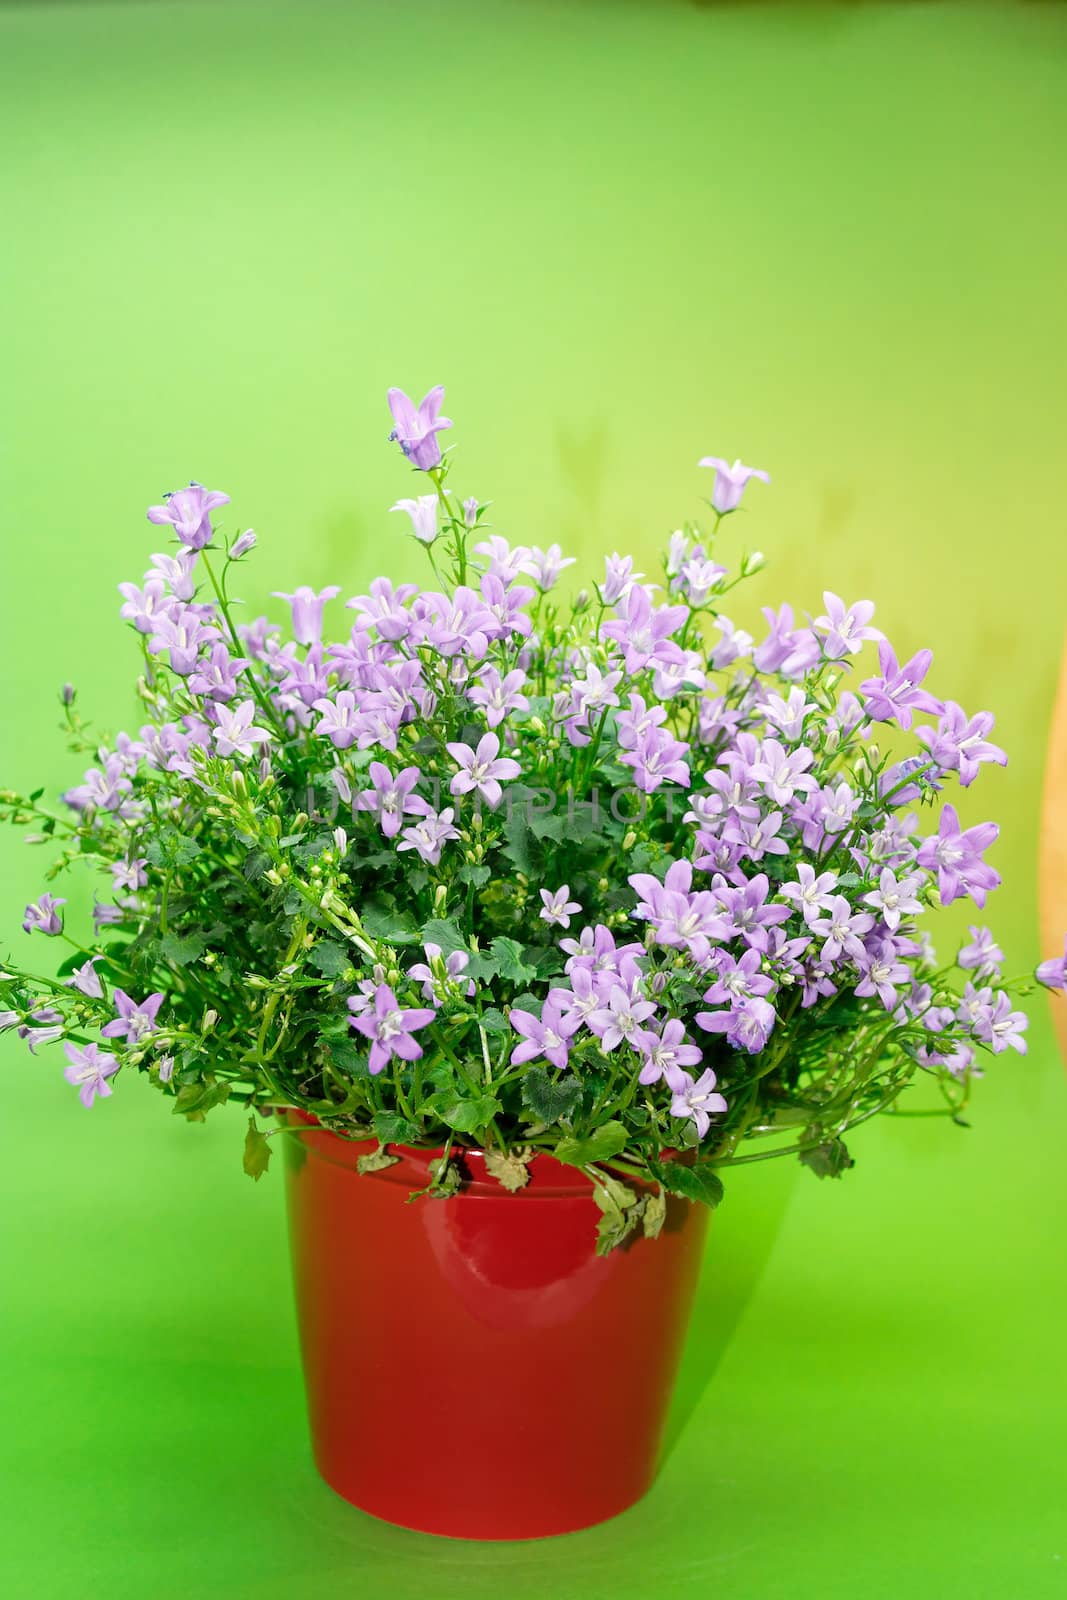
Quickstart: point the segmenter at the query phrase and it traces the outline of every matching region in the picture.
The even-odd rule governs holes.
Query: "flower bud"
[[[622,841],[622,847],[623,851],[628,851],[632,849],[637,840],[637,835],[634,829],[630,829],[625,835]]]
[[[249,529],[240,535],[235,541],[229,552],[230,560],[239,560],[255,547],[257,540],[253,530]]]
[[[589,591],[583,588],[578,593],[575,597],[573,608],[576,614],[581,612],[588,608],[590,601],[590,596]]]
[[[70,683],[66,683],[62,686],[61,695],[61,703],[66,707],[73,705],[76,695],[76,691]]]
[[[204,1012],[201,1025],[201,1032],[206,1033],[211,1032],[215,1027],[219,1019],[219,1015],[217,1011],[212,1008],[208,1008]]]
[[[749,577],[762,569],[766,561],[764,553],[760,551],[755,551],[743,558],[741,565],[741,577]]]
[[[339,826],[333,832],[334,842],[340,859],[344,859],[348,849],[348,837],[346,831],[343,827]]]
[[[653,995],[661,995],[664,991],[668,982],[668,974],[663,971],[658,971],[652,975],[650,982],[650,990]]]

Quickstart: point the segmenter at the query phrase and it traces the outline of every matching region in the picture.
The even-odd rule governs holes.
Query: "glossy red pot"
[[[586,1176],[541,1153],[532,1160],[528,1187],[510,1194],[486,1173],[479,1153],[462,1153],[468,1181],[454,1198],[408,1200],[409,1192],[428,1183],[427,1162],[440,1152],[396,1149],[398,1164],[360,1176],[355,1162],[375,1144],[347,1142],[306,1120],[310,1131],[285,1137],[290,1229],[297,1307],[315,1460],[325,1480],[346,1500],[377,1517],[419,1531],[472,1539],[523,1539],[572,1531],[612,1517],[641,1497],[651,1482],[701,1259],[706,1209],[670,1196],[664,1230],[655,1241],[637,1237],[604,1258],[593,1253],[598,1213]]]

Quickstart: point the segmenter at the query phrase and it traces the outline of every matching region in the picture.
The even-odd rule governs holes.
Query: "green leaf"
[[[207,940],[202,934],[196,933],[182,936],[172,931],[164,935],[159,944],[159,951],[162,958],[180,967],[186,966],[199,959],[207,946]]]
[[[522,1100],[539,1122],[550,1124],[572,1113],[581,1100],[582,1088],[579,1079],[572,1073],[557,1077],[542,1066],[534,1065],[528,1068],[522,1079]]]
[[[195,840],[181,834],[176,829],[166,828],[156,837],[149,841],[145,848],[146,857],[150,864],[163,870],[178,868],[191,864],[201,853],[201,848]]]
[[[382,1144],[393,1144],[410,1145],[418,1140],[420,1131],[417,1124],[396,1113],[379,1111],[374,1114],[373,1121],[374,1131]]]
[[[489,1008],[481,1016],[480,1023],[487,1035],[502,1035],[510,1032],[510,1024],[501,1011],[495,1008]],[[74,961],[78,961],[81,957],[75,956]]]
[[[259,1128],[254,1115],[249,1117],[243,1155],[243,1171],[256,1182],[266,1172],[273,1152],[268,1138]]]
[[[530,1177],[529,1164],[535,1152],[527,1147],[510,1151],[506,1154],[497,1150],[486,1150],[484,1159],[486,1169],[508,1192],[515,1192],[527,1185]]]
[[[326,977],[335,978],[352,965],[349,955],[343,946],[332,940],[321,940],[314,945],[308,956],[308,963]]]
[[[353,1077],[369,1076],[369,1051],[351,1038],[326,1040],[328,1052],[332,1063],[339,1071]]]
[[[441,949],[444,956],[459,952],[470,954],[469,946],[458,924],[454,920],[432,919],[422,927],[421,934],[422,943],[434,943]]]
[[[836,1137],[811,1149],[802,1151],[799,1156],[800,1161],[807,1166],[820,1178],[839,1177],[855,1164],[843,1141]]]
[[[246,858],[243,867],[243,874],[248,882],[255,882],[262,878],[270,866],[271,859],[268,853],[262,850],[252,850]]]
[[[619,1180],[606,1175],[594,1186],[594,1198],[603,1215],[597,1229],[596,1255],[606,1255],[621,1244],[633,1230],[644,1209],[645,1200]]]
[[[224,1102],[230,1095],[230,1082],[219,1082],[213,1079],[205,1079],[185,1084],[179,1091],[174,1102],[174,1114],[181,1114],[202,1120],[207,1111]]]
[[[433,1096],[427,1103],[427,1109],[456,1132],[469,1133],[486,1128],[489,1123],[502,1109],[499,1101],[494,1095],[463,1096],[457,1093],[446,1093]]]
[[[425,1188],[411,1193],[408,1197],[408,1203],[421,1197],[438,1198],[446,1198],[458,1192],[461,1184],[461,1175],[457,1164],[443,1156],[432,1160],[429,1164],[431,1183]]]
[[[653,1193],[646,1196],[642,1216],[642,1223],[645,1236],[651,1239],[657,1238],[661,1232],[666,1216],[666,1193],[661,1186]]]
[[[459,880],[472,884],[479,889],[485,886],[490,880],[492,873],[489,866],[482,864],[469,864],[462,867],[458,874]]]
[[[498,936],[492,940],[490,947],[490,958],[495,965],[496,972],[506,980],[515,984],[524,984],[536,976],[536,969],[526,963],[522,946],[516,940],[503,936]]]
[[[602,1124],[587,1136],[566,1138],[556,1145],[553,1152],[559,1161],[581,1167],[596,1162],[605,1161],[618,1154],[625,1148],[628,1138],[628,1131],[621,1121],[612,1120]]]
[[[382,1143],[375,1151],[360,1156],[357,1160],[357,1171],[362,1175],[385,1169],[399,1162],[399,1156],[390,1154]]]
[[[544,850],[530,828],[526,813],[528,809],[520,796],[517,804],[513,791],[511,797],[511,808],[503,829],[505,841],[501,852],[512,861],[518,870],[531,879],[539,877],[544,857]]]
[[[691,1164],[670,1160],[661,1162],[650,1162],[650,1167],[663,1186],[671,1192],[713,1208],[721,1202],[724,1192],[722,1181],[707,1162]]]
[[[420,932],[410,912],[393,909],[379,902],[372,902],[359,908],[358,914],[363,927],[372,938],[385,941],[395,945],[411,944],[420,942]]]
[[[562,968],[561,954],[557,949],[526,945],[523,951],[524,960],[535,972],[538,977],[543,978],[556,975]]]

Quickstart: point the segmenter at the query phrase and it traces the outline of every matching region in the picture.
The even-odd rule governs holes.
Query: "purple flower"
[[[766,904],[769,891],[769,880],[766,874],[759,873],[743,886],[734,888],[722,887],[717,892],[717,898],[727,921],[726,933],[735,936],[743,937],[747,945],[758,950],[766,950],[768,945],[768,929],[788,919],[790,913],[787,907]]]
[[[171,669],[180,676],[189,676],[196,668],[199,652],[204,645],[218,643],[219,635],[215,628],[204,624],[193,608],[188,607],[169,613],[161,613],[155,618],[154,628],[148,647],[151,654],[158,655],[165,649],[169,652]]]
[[[995,994],[992,1006],[976,1020],[975,1029],[976,1036],[988,1044],[995,1055],[1011,1047],[1024,1056],[1027,1052],[1027,1042],[1022,1035],[1028,1026],[1028,1019],[1024,1012],[1012,1010],[1009,996],[1001,990]]]
[[[642,1032],[637,1042],[644,1059],[638,1082],[647,1085],[665,1078],[669,1085],[680,1079],[684,1068],[699,1064],[702,1053],[699,1047],[687,1041],[684,1026],[680,1020],[672,1018],[666,1021],[659,1033],[650,1030]]]
[[[424,946],[427,962],[413,964],[408,973],[408,977],[421,983],[423,996],[436,1010],[449,985],[457,986],[461,993],[469,997],[475,993],[476,986],[473,980],[463,976],[471,958],[467,952],[459,950],[451,952],[446,959],[442,960],[443,953],[441,947],[432,942],[426,942]],[[439,964],[438,971],[443,975],[439,978],[434,969],[435,964]]]
[[[764,1048],[776,1022],[776,1014],[770,1002],[758,997],[750,997],[734,1005],[728,1010],[696,1013],[695,1021],[705,1031],[725,1034],[728,1042],[733,1048],[755,1054]]]
[[[644,574],[633,572],[633,557],[621,557],[618,553],[605,557],[605,577],[600,590],[600,596],[604,605],[614,605],[628,594],[633,586],[640,581]]]
[[[1041,963],[1036,969],[1035,975],[1038,981],[1050,989],[1067,990],[1067,941],[1065,941],[1065,947],[1063,956],[1049,959]]]
[[[540,919],[551,925],[555,925],[565,928],[569,927],[572,915],[579,913],[582,909],[580,903],[569,899],[569,886],[565,884],[553,893],[545,889],[540,890],[543,907],[540,913]]]
[[[880,677],[864,680],[859,686],[866,698],[866,713],[875,721],[897,720],[902,728],[911,729],[913,708],[939,715],[943,708],[942,702],[919,686],[929,670],[933,658],[930,650],[920,650],[901,668],[889,642],[883,639],[878,650]]]
[[[915,892],[923,882],[921,874],[910,874],[898,880],[892,868],[884,867],[880,873],[878,889],[862,896],[863,903],[870,906],[879,913],[886,926],[893,932],[898,928],[903,916],[919,914],[923,908],[921,903],[915,896]]]
[[[373,1009],[350,1019],[351,1026],[372,1041],[368,1064],[371,1074],[380,1073],[394,1055],[405,1061],[414,1061],[423,1055],[422,1048],[414,1037],[414,1032],[434,1021],[435,1013],[432,1008],[403,1009],[399,1006],[393,990],[383,983],[375,989]]]
[[[164,504],[150,507],[147,512],[148,520],[155,524],[172,524],[178,540],[193,550],[200,550],[209,544],[214,534],[209,513],[230,502],[230,497],[225,493],[207,490],[199,483],[191,482],[188,488],[164,495]]]
[[[454,742],[447,743],[446,748],[460,769],[450,782],[450,792],[454,795],[478,791],[492,810],[499,805],[502,797],[501,779],[507,780],[518,776],[521,770],[519,763],[510,758],[499,758],[500,741],[496,733],[488,732],[480,740],[475,750],[466,745]]]
[[[728,1104],[722,1095],[714,1092],[717,1080],[714,1071],[708,1067],[695,1082],[690,1074],[680,1070],[673,1075],[669,1084],[672,1092],[671,1113],[675,1118],[687,1118],[693,1121],[699,1138],[703,1139],[708,1132],[711,1115],[725,1112]]]
[[[979,978],[998,977],[1005,957],[989,929],[969,925],[971,941],[960,948],[956,963],[964,970],[973,970]]]
[[[53,1007],[39,1006],[30,1012],[26,1023],[18,1027],[18,1037],[26,1042],[31,1054],[35,1054],[38,1048],[52,1043],[63,1036],[63,1015]]]
[[[528,1011],[513,1007],[508,1014],[511,1025],[522,1041],[512,1051],[510,1059],[512,1065],[519,1065],[541,1056],[559,1069],[566,1067],[569,1053],[569,1041],[580,1025],[578,1014],[564,1015],[558,1000],[552,997],[559,992],[554,990],[544,1002],[541,1018]]]
[[[438,415],[445,391],[439,384],[429,391],[417,407],[405,392],[397,388],[390,388],[387,396],[394,423],[389,439],[398,443],[407,458],[419,470],[427,471],[439,465],[442,457],[437,432],[454,426],[450,419]]]
[[[358,794],[355,804],[356,811],[374,811],[385,838],[394,838],[400,830],[404,815],[431,815],[431,808],[425,800],[412,792],[421,775],[417,767],[406,767],[395,777],[383,763],[371,762],[368,771],[371,787]]]
[[[526,547],[512,547],[504,536],[493,535],[474,546],[474,553],[481,556],[488,564],[486,569],[487,575],[497,577],[506,585],[512,584],[517,578],[530,552]]]
[[[635,584],[631,586],[618,607],[619,619],[601,625],[601,634],[619,644],[623,652],[626,671],[632,675],[652,664],[669,664],[682,654],[678,646],[671,643],[669,637],[685,623],[689,613],[685,606],[666,606],[653,610],[649,595],[643,587]]]
[[[406,512],[410,518],[414,535],[419,541],[428,546],[434,543],[438,535],[437,517],[439,501],[436,493],[414,498],[402,498],[389,508],[390,512],[401,511]]]
[[[497,668],[490,666],[481,670],[478,682],[467,690],[467,698],[473,703],[482,707],[490,729],[496,729],[511,712],[529,710],[529,700],[520,692],[526,682],[526,674],[517,668],[502,678]]]
[[[623,1042],[638,1047],[643,1033],[642,1024],[654,1014],[656,1008],[653,1002],[634,996],[618,983],[611,987],[606,1004],[592,1011],[588,1019],[588,1026],[599,1037],[602,1050],[610,1052]]]
[[[61,935],[63,924],[58,908],[67,903],[65,899],[58,899],[49,893],[45,893],[40,896],[39,900],[26,906],[22,926],[26,933],[37,931],[49,936]]]
[[[882,938],[865,947],[865,955],[860,962],[861,978],[854,991],[857,996],[865,997],[877,995],[887,1010],[892,1011],[898,1003],[898,987],[908,983],[911,975],[907,966],[900,961],[897,946],[892,938]]]
[[[229,552],[230,561],[240,560],[256,546],[257,540],[254,530],[248,529],[235,540]],[[162,1080],[162,1068],[159,1074]]]
[[[309,646],[319,644],[321,640],[324,606],[327,601],[336,597],[340,592],[339,586],[330,585],[317,593],[305,584],[292,593],[273,591],[274,597],[286,600],[291,606],[293,634],[299,644]]]
[[[135,892],[147,885],[148,876],[145,870],[148,858],[136,857],[126,861],[114,862],[110,868],[115,891],[124,890]]]
[[[217,701],[228,701],[236,694],[240,673],[251,664],[248,659],[231,657],[226,644],[220,641],[213,646],[207,658],[198,658],[194,671],[188,676],[189,687],[192,692]]]
[[[165,553],[158,553],[151,556],[152,569],[146,576],[146,584],[157,577],[161,579],[168,585],[173,597],[186,603],[194,598],[196,590],[194,571],[198,553],[195,549],[185,548],[175,556]]]
[[[559,544],[552,544],[546,552],[535,546],[530,550],[527,559],[521,564],[521,571],[532,577],[542,592],[547,592],[554,587],[564,569],[575,563],[576,558],[563,557]]]
[[[697,462],[700,467],[715,469],[716,475],[711,502],[715,510],[721,515],[735,510],[740,503],[745,488],[750,479],[755,478],[767,484],[771,481],[767,471],[747,467],[737,460],[731,465],[725,459],[708,456]]]
[[[522,609],[534,596],[534,591],[524,586],[506,587],[502,578],[488,572],[481,580],[480,589],[488,616],[493,619],[489,634],[490,638],[507,639],[516,633],[526,637],[532,632],[532,623]]]
[[[632,767],[635,786],[644,793],[652,793],[665,782],[672,782],[687,788],[690,781],[690,767],[683,758],[690,754],[690,745],[674,739],[664,728],[653,727],[641,738],[635,749],[619,757],[620,763]]]
[[[798,880],[780,885],[779,894],[791,900],[809,924],[816,912],[830,910],[839,876],[830,870],[817,875],[814,868],[808,863],[802,862],[797,864]]]
[[[813,934],[820,936],[824,939],[820,959],[823,964],[830,966],[838,962],[843,955],[861,963],[865,953],[861,937],[874,927],[875,919],[869,913],[855,912],[844,895],[834,895],[824,917],[810,920],[809,925]]]
[[[759,748],[759,758],[750,768],[750,777],[760,783],[768,796],[777,805],[784,805],[791,801],[796,792],[809,792],[817,787],[815,781],[806,771],[813,764],[814,756],[811,750],[802,745],[788,752],[775,738],[765,738]]]
[[[340,690],[334,699],[322,697],[313,701],[313,707],[322,714],[314,730],[317,735],[328,737],[337,749],[347,749],[356,742],[361,730],[361,713],[356,695],[351,690]]]
[[[235,755],[246,758],[253,754],[257,745],[269,743],[272,737],[270,732],[254,724],[255,706],[251,699],[246,699],[233,708],[223,704],[218,705],[216,713],[219,722],[211,732],[218,754],[224,757]]]
[[[981,860],[981,853],[998,838],[999,826],[991,821],[961,831],[957,812],[950,803],[946,803],[940,816],[938,834],[923,841],[917,856],[918,865],[938,873],[938,888],[942,903],[946,905],[966,894],[970,895],[979,907],[984,907],[988,892],[995,890],[1001,880],[997,872]]]
[[[439,864],[443,843],[460,838],[460,834],[453,824],[455,808],[449,807],[436,814],[428,809],[427,815],[414,824],[404,829],[397,847],[398,853],[414,849],[423,861],[431,865]]]
[[[85,1107],[91,1107],[96,1097],[109,1097],[113,1092],[111,1084],[107,1080],[119,1069],[119,1063],[113,1055],[102,1052],[97,1044],[91,1043],[83,1047],[67,1042],[64,1047],[70,1063],[64,1070],[64,1076],[67,1082],[79,1088],[79,1098]]]
[[[830,660],[838,660],[849,654],[858,654],[865,640],[881,641],[885,638],[881,631],[868,625],[875,610],[873,602],[862,600],[847,608],[838,596],[828,591],[823,596],[827,614],[814,619],[814,627],[823,631],[822,647],[823,655]]]
[[[931,756],[942,770],[959,770],[961,787],[967,787],[977,775],[981,763],[990,761],[1005,767],[1008,759],[1003,749],[987,740],[985,736],[992,728],[995,720],[992,713],[980,712],[969,719],[957,703],[947,700],[937,728],[923,727],[916,730],[916,736],[929,750]]]
[[[84,995],[91,998],[103,998],[103,989],[101,981],[95,969],[102,957],[98,956],[90,958],[79,967],[75,968],[71,975],[65,980],[66,986],[74,988]]]
[[[776,726],[784,739],[794,742],[802,737],[804,723],[808,715],[817,708],[816,702],[807,700],[802,688],[792,687],[787,699],[774,692],[768,693],[762,702],[761,708],[768,721]]]
[[[102,1038],[124,1038],[128,1046],[134,1046],[143,1038],[156,1031],[156,1018],[164,997],[161,992],[155,992],[140,1002],[134,1001],[123,989],[115,988],[112,999],[118,1016],[101,1029]]]
[[[762,952],[749,948],[737,960],[725,952],[718,952],[715,958],[716,979],[702,996],[706,1004],[716,1006],[727,1005],[734,1006],[747,999],[768,996],[775,988],[774,980],[762,973]]]
[[[174,606],[174,597],[168,594],[162,579],[155,575],[148,575],[142,589],[129,582],[119,583],[118,588],[125,601],[119,612],[121,619],[132,622],[138,632],[149,634],[154,632],[160,615],[169,615]]]

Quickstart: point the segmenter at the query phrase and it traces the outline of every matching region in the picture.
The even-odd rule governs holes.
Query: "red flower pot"
[[[345,1140],[312,1126],[285,1139],[291,1246],[313,1449],[321,1475],[343,1498],[380,1519],[424,1532],[475,1539],[521,1539],[577,1530],[616,1515],[642,1496],[653,1479],[660,1439],[701,1259],[707,1212],[672,1196],[660,1238],[637,1237],[603,1258],[593,1252],[599,1214],[586,1176],[542,1153],[533,1158],[528,1186],[510,1194],[486,1173],[478,1152],[461,1153],[468,1180],[454,1198],[408,1200],[409,1191],[426,1185],[432,1151],[397,1149],[398,1164],[360,1176],[355,1162],[376,1145]]]

